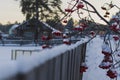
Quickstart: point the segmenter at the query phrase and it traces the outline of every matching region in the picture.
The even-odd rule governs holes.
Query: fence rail
[[[24,54],[29,54],[29,56],[33,55],[31,54],[35,52],[39,52],[41,51],[36,49],[34,50],[27,50],[17,49],[15,50],[11,50],[11,60],[16,60],[19,54],[26,55]]]
[[[78,46],[73,49],[69,50],[62,54],[58,55],[58,56],[51,59],[47,61],[41,65],[40,65],[27,73],[24,74],[22,73],[17,74],[12,77],[11,77],[7,79],[4,80],[82,80],[82,74],[79,72],[81,63],[85,60],[86,47],[86,43],[84,43]]]
[[[51,45],[56,44],[62,44],[63,43],[63,39],[51,39],[53,40],[46,41],[38,40],[37,44],[35,41],[34,43],[34,40],[0,40],[0,45],[4,46],[11,45],[20,45],[20,46],[28,44],[32,44],[36,44],[40,45],[48,43]],[[76,42],[80,40],[71,40],[71,43],[75,43]],[[29,46],[30,46],[31,45],[29,45]]]

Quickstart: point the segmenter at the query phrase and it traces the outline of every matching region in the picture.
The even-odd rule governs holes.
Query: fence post
[[[71,76],[71,61],[72,59],[71,58],[72,54],[70,49],[68,56],[68,66],[67,64],[68,71],[67,69],[68,73],[68,76],[67,80],[70,80]]]
[[[13,52],[15,51],[11,50],[11,60],[13,60]]]
[[[71,70],[70,74],[71,72],[70,79],[71,80],[73,80],[74,72],[73,74],[74,68],[73,70],[74,66],[74,50],[72,48],[71,53]]]
[[[55,66],[54,72],[55,72],[54,80],[60,80],[61,78],[60,79],[61,67],[61,59],[60,55],[56,57]]]

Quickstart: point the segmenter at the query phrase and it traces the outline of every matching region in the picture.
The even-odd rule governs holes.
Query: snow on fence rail
[[[4,62],[4,65],[3,63],[1,67],[0,65],[0,80],[82,80],[82,74],[79,73],[81,63],[84,61],[86,48],[86,43],[77,42],[76,44],[73,44],[69,46],[64,44],[62,45],[57,46],[51,49],[46,49],[41,51],[40,54],[36,54],[28,57],[23,57],[16,60],[17,61]]]

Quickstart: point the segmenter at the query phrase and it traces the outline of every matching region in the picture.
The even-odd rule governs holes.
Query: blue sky
[[[9,21],[10,22],[12,23],[16,21],[21,22],[24,20],[24,17],[20,10],[21,10],[19,6],[19,1],[11,0],[1,0],[0,3],[0,23],[5,24]],[[103,14],[103,12],[100,8],[102,4],[103,6],[103,3],[108,2],[110,2],[110,0],[86,0],[89,1],[93,4],[94,4],[97,9],[97,11],[98,9],[100,13]],[[62,8],[64,9],[68,6],[65,5],[69,5],[66,3],[70,1],[71,0],[62,0],[63,2]],[[93,16],[94,14],[93,18],[96,18],[96,21],[99,22],[101,21],[94,13]],[[119,0],[113,0],[114,2],[112,3],[118,4],[119,7],[120,5],[120,4]],[[118,10],[116,8],[114,9],[110,12],[115,12],[113,13],[111,14],[113,15],[116,11],[114,10]],[[77,18],[79,17],[75,14],[73,14],[74,19],[75,18]],[[87,15],[86,13],[83,17]]]

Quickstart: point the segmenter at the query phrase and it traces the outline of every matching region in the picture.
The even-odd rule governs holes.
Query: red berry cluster
[[[92,37],[95,36],[95,32],[94,31],[90,31],[90,34]]]
[[[58,36],[62,36],[62,32],[56,30],[52,32],[53,35]]]
[[[118,41],[119,39],[120,38],[116,35],[114,36],[113,37],[114,41]]]
[[[43,50],[44,49],[47,48],[51,48],[51,47],[48,43],[50,39],[51,41],[52,37],[51,36],[47,36],[43,35],[41,38],[42,42],[43,40],[45,44],[42,45]]]
[[[65,12],[67,12],[67,15],[65,15],[64,19],[63,19],[63,23],[67,23],[67,20],[66,19],[71,16],[71,15],[73,12],[77,11],[77,10],[82,9],[84,6],[83,2],[81,0],[71,0],[71,2],[68,3],[68,8],[65,9]],[[75,2],[75,4],[72,4],[73,2]],[[72,6],[71,5],[72,5]],[[71,6],[71,7],[70,6]]]
[[[111,56],[104,56],[104,58],[99,66],[100,68],[104,69],[108,69],[112,66],[113,62]]]
[[[46,41],[51,39],[51,37],[49,36],[44,36],[44,35],[40,38],[44,41]]]
[[[51,46],[46,44],[42,45],[43,50],[44,49],[49,48],[51,48]]]
[[[89,68],[88,67],[85,62],[83,62],[80,67],[80,73],[87,72],[85,71]]]
[[[77,6],[76,5],[77,9],[80,9],[84,7],[84,4],[81,2],[79,2]]]
[[[120,28],[120,27],[119,23],[120,25],[120,20],[117,18],[112,18],[111,21],[112,22],[110,26],[109,26],[111,30],[115,32],[119,32]]]
[[[113,69],[109,69],[107,72],[107,76],[108,76],[112,79],[116,78],[117,76],[117,72]]]
[[[83,23],[80,23],[80,25],[74,28],[73,29],[73,30],[78,31],[82,31],[86,29],[87,27],[87,25]]]
[[[109,43],[104,43],[102,47],[102,54],[104,54],[104,58],[99,66],[100,68],[104,69],[108,69],[107,74],[106,74],[109,78],[113,79],[117,77],[117,70],[116,72],[113,62],[114,62],[113,59],[113,55],[112,57],[113,53],[112,53],[110,48],[108,44]]]
[[[69,39],[63,39],[63,43],[68,45],[72,44],[71,43]]]

